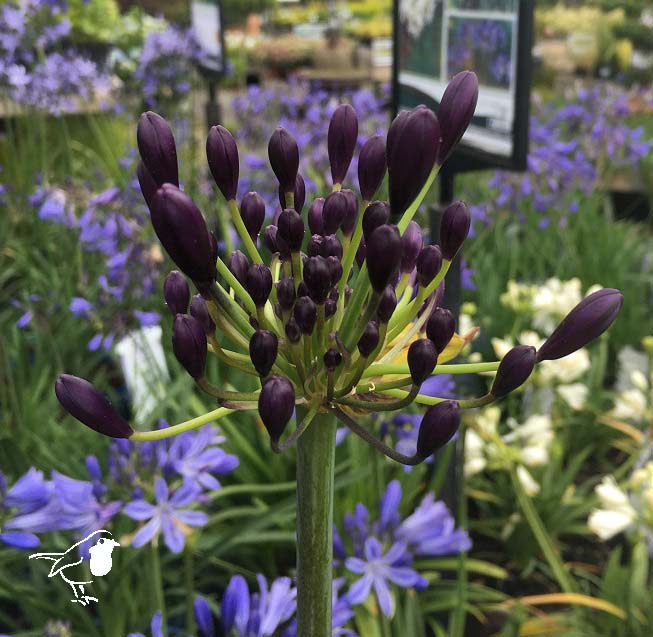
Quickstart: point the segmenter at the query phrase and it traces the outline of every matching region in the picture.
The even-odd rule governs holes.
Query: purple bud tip
[[[330,348],[324,355],[323,359],[325,367],[328,371],[333,371],[341,364],[342,360],[342,355],[338,350],[334,348]]]
[[[443,257],[450,261],[454,258],[465,240],[469,232],[471,221],[470,211],[464,201],[458,201],[447,207],[443,214],[440,229],[440,243]]]
[[[173,269],[166,277],[164,284],[164,298],[173,316],[180,313],[186,313],[188,309],[190,298],[190,290],[185,278],[179,271]]]
[[[423,248],[419,253],[415,265],[419,284],[424,287],[429,285],[440,271],[443,259],[441,250],[439,246],[429,245]]]
[[[384,178],[387,166],[386,161],[386,155],[385,142],[381,136],[375,135],[367,140],[360,151],[358,163],[358,171],[359,187],[363,200],[367,201],[371,201],[381,184]]]
[[[245,285],[246,275],[250,265],[248,258],[240,251],[236,249],[228,259],[227,263],[227,267],[239,282],[243,285]]]
[[[454,316],[449,310],[442,308],[436,308],[427,321],[426,332],[427,336],[434,344],[438,354],[442,353],[450,341],[454,334],[456,325]]]
[[[422,419],[418,433],[417,450],[416,455],[424,459],[430,456],[434,451],[443,446],[451,439],[458,429],[460,424],[460,417],[459,406],[456,401],[444,401],[429,408],[425,413]]]
[[[296,300],[296,295],[294,281],[292,277],[281,279],[276,285],[277,299],[282,310],[287,311],[291,310]]]
[[[438,163],[442,165],[464,134],[472,119],[478,99],[478,79],[474,72],[468,71],[463,71],[452,78],[445,90],[439,106],[437,116],[440,123],[442,140],[440,146],[438,156]]]
[[[240,211],[243,222],[247,230],[253,241],[257,238],[263,224],[265,217],[266,210],[263,198],[257,192],[248,192],[242,199],[240,207]]]
[[[537,353],[537,361],[554,360],[564,357],[583,347],[606,331],[615,320],[623,306],[623,296],[619,290],[610,288],[604,288],[586,297],[575,307],[568,314],[540,348]]]
[[[173,351],[178,361],[193,378],[198,379],[203,377],[206,363],[207,351],[207,341],[205,329],[201,322],[192,316],[179,313],[175,318],[173,325],[173,332],[172,339]]]
[[[328,130],[327,139],[328,155],[331,168],[331,173],[334,184],[341,184],[345,178],[353,156],[358,136],[358,119],[354,108],[349,104],[342,104],[336,108],[331,118]]]
[[[294,192],[294,200],[293,207],[297,212],[301,213],[305,202],[306,192],[305,182],[303,178],[300,174],[297,174]],[[280,185],[278,191],[280,205],[282,209],[290,207],[286,203],[286,194]]]
[[[278,376],[271,376],[263,385],[258,402],[259,414],[272,440],[276,442],[280,439],[293,414],[295,405],[295,392],[292,383],[286,378]]]
[[[324,241],[323,245],[322,256],[327,257],[335,257],[338,259],[342,259],[343,255],[343,248],[342,244],[340,240],[336,234],[332,234],[324,237]]]
[[[505,396],[519,387],[528,379],[534,368],[536,361],[536,355],[535,348],[530,346],[515,346],[504,357],[501,361],[490,392],[495,398],[500,398]]]
[[[158,186],[168,183],[179,186],[176,147],[174,137],[167,121],[156,113],[149,111],[141,114],[137,128],[137,143],[142,160],[147,169]]]
[[[375,201],[370,204],[364,212],[362,224],[364,238],[367,241],[374,230],[380,226],[388,224],[390,217],[390,207],[386,202],[380,201]]]
[[[250,266],[245,277],[245,287],[257,307],[263,307],[267,300],[271,291],[273,281],[270,270],[266,265],[257,263]]]
[[[291,343],[296,344],[300,339],[302,333],[297,322],[294,317],[290,317],[288,321],[285,326],[285,332],[286,336]]]
[[[367,325],[357,345],[359,351],[362,357],[365,358],[371,356],[378,345],[380,336],[379,335],[378,324],[374,321],[370,321]]]
[[[324,235],[323,214],[323,208],[325,199],[321,197],[314,200],[309,208],[308,215],[308,223],[310,231],[312,235]]]
[[[311,237],[308,243],[307,248],[307,254],[309,257],[320,256],[324,256],[324,238],[321,234],[316,234]]]
[[[217,186],[227,201],[235,199],[238,187],[239,171],[239,157],[236,143],[230,132],[222,126],[213,126],[209,132],[206,144],[206,151],[209,167]]]
[[[299,164],[299,151],[297,143],[292,135],[284,127],[278,127],[272,135],[268,144],[268,154],[270,163],[273,171],[278,180],[281,187],[285,192],[294,192]]]
[[[342,231],[345,237],[350,237],[353,233],[355,227],[358,214],[358,199],[355,193],[350,189],[344,189],[340,191],[346,196],[348,203],[347,210],[341,226]]]
[[[317,304],[321,304],[325,302],[328,296],[331,286],[331,271],[325,258],[320,256],[309,257],[304,265],[303,274],[305,284],[309,295]]]
[[[350,205],[347,196],[342,192],[332,192],[325,200],[323,207],[323,222],[324,234],[335,234],[345,219]]]
[[[265,330],[257,330],[252,336],[249,343],[249,350],[250,358],[255,368],[261,377],[266,377],[270,372],[276,359],[278,351],[278,339],[275,333]]]
[[[292,252],[299,252],[301,248],[304,236],[304,223],[301,215],[294,208],[287,208],[280,214],[277,225],[278,231],[278,235],[286,244]]]
[[[190,305],[190,315],[199,321],[204,329],[207,337],[214,335],[216,327],[210,315],[205,299],[199,294],[193,296]]]
[[[413,384],[419,386],[431,375],[437,363],[438,353],[432,341],[426,338],[415,341],[410,345],[407,356],[407,360]]]
[[[87,380],[67,374],[61,374],[55,383],[55,393],[60,403],[66,411],[85,425],[99,433],[114,438],[128,438],[135,432],[132,428],[115,410],[108,399],[101,393]]]
[[[303,296],[298,298],[294,306],[293,315],[302,333],[306,335],[312,334],[316,323],[317,315],[317,308],[314,301],[309,296]]]
[[[137,172],[137,176],[141,191],[149,210],[151,210],[154,197],[159,186],[154,179],[142,160],[138,163]]]
[[[278,230],[276,225],[268,225],[265,230],[263,238],[265,245],[269,252],[273,254],[279,252],[279,248],[277,238],[277,234]]]
[[[397,299],[395,290],[392,285],[387,285],[381,296],[377,310],[377,316],[380,323],[387,323],[390,319],[397,305]]]
[[[396,217],[402,214],[416,198],[425,184],[435,164],[440,142],[440,126],[433,112],[425,106],[418,106],[402,119],[392,138],[392,146],[389,134],[388,149],[389,196],[392,213]]]
[[[402,256],[400,268],[402,273],[410,273],[415,267],[418,257],[423,246],[423,236],[422,229],[416,221],[410,221],[402,237]]]
[[[216,271],[213,244],[203,216],[191,198],[174,185],[166,183],[157,192],[152,203],[151,216],[152,224],[159,239],[170,256],[180,269],[195,282],[204,283],[215,281]]]
[[[392,282],[398,270],[401,258],[401,240],[397,227],[389,225],[382,225],[375,229],[370,236],[366,244],[366,259],[369,278],[373,289],[380,294],[386,286]]]
[[[343,267],[341,262],[339,258],[335,256],[328,256],[327,259],[327,265],[329,269],[331,276],[331,285],[334,286],[338,283],[343,275]]]

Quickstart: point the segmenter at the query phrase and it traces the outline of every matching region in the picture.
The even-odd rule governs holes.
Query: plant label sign
[[[394,31],[393,97],[396,110],[424,104],[436,111],[448,81],[461,70],[473,70],[479,78],[479,98],[474,118],[455,154],[448,162],[457,171],[493,167],[521,170],[525,168],[528,143],[528,130],[533,22],[533,0],[395,0]]]
[[[216,0],[191,0],[191,23],[195,37],[203,53],[200,65],[206,72],[222,74],[225,70],[224,45],[220,3]]]

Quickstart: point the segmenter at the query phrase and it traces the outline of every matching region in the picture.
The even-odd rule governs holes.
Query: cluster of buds
[[[300,150],[290,132],[278,127],[268,144],[269,161],[278,181],[280,208],[264,230],[265,206],[258,193],[248,192],[238,205],[239,156],[236,142],[227,129],[217,125],[209,131],[206,148],[209,167],[240,239],[241,248],[223,260],[199,208],[179,186],[175,142],[168,123],[155,113],[143,113],[138,125],[138,144],[142,160],[137,173],[157,236],[180,271],[170,272],[164,286],[165,299],[174,317],[173,346],[175,356],[201,389],[217,400],[221,409],[161,432],[136,432],[115,413],[104,397],[87,382],[64,374],[56,383],[56,393],[63,406],[83,423],[107,435],[142,440],[174,434],[236,410],[257,410],[277,453],[290,447],[320,413],[331,413],[352,431],[390,457],[406,464],[418,464],[453,437],[460,423],[460,409],[481,406],[507,395],[525,382],[539,361],[564,357],[603,333],[617,316],[623,300],[618,290],[600,290],[575,308],[540,349],[516,346],[499,362],[475,364],[445,364],[460,352],[465,341],[455,334],[455,316],[441,306],[445,276],[470,227],[470,213],[464,202],[454,202],[443,212],[439,245],[425,245],[423,229],[412,219],[439,170],[466,130],[475,108],[479,88],[475,74],[467,71],[454,77],[444,93],[437,116],[424,106],[400,113],[391,124],[386,140],[376,135],[365,141],[358,159],[359,197],[343,186],[358,139],[358,116],[349,104],[336,108],[328,130],[328,151],[333,182],[332,192],[305,205],[304,181],[298,171]],[[403,410],[414,402],[428,407],[420,425],[416,454],[408,457],[386,446],[358,421],[363,414]],[[432,374],[477,372],[497,371],[490,393],[477,399],[454,401],[420,394],[420,387]],[[260,378],[260,392],[237,392],[212,385],[205,372],[209,351],[233,368]],[[373,200],[387,174],[389,201]],[[300,414],[293,432],[284,434],[294,413]],[[199,293],[192,298],[187,279],[191,280]]]

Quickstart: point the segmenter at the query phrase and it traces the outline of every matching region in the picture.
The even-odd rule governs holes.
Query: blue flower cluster
[[[15,548],[30,549],[39,545],[38,534],[56,531],[73,531],[76,537],[82,538],[99,529],[110,529],[117,515],[122,514],[143,524],[134,535],[132,545],[137,547],[153,541],[160,533],[168,549],[176,553],[182,550],[191,527],[204,526],[208,520],[207,513],[196,508],[209,504],[208,493],[221,487],[218,477],[232,472],[240,463],[237,457],[224,451],[220,446],[225,440],[213,425],[209,424],[196,431],[188,431],[174,438],[134,445],[126,440],[115,440],[109,448],[106,474],[102,470],[98,458],[90,455],[85,462],[90,480],[77,480],[54,471],[48,481],[41,471],[31,468],[10,487],[0,472],[0,541]],[[162,420],[160,427],[169,426]]]

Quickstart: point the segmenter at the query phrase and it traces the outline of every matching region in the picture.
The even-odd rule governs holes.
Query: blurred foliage
[[[79,42],[94,42],[111,43],[115,41],[116,30],[121,22],[120,10],[116,0],[67,0],[67,13],[72,25],[74,39]]]

